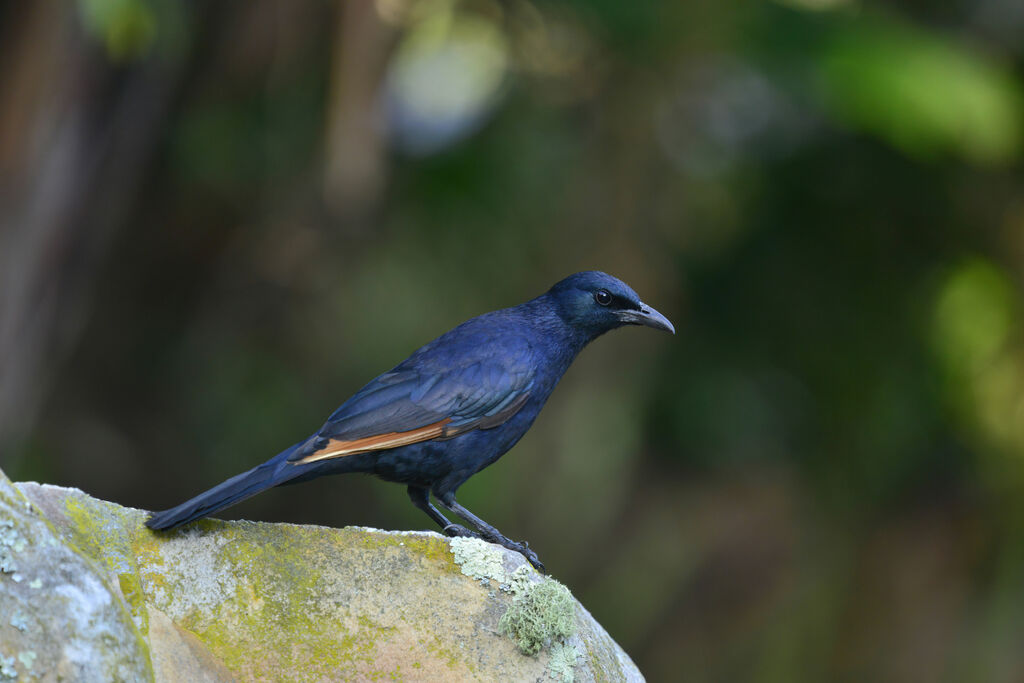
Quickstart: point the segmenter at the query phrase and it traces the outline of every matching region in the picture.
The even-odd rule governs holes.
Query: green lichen
[[[15,560],[15,553],[21,552],[25,546],[25,539],[15,527],[13,521],[7,520],[0,520],[0,573],[11,574],[17,577],[17,564]]]
[[[137,551],[137,534],[129,531],[140,528],[141,514],[137,511],[83,496],[72,496],[65,498],[63,512],[71,523],[67,528],[67,540],[86,555],[101,564],[116,578],[123,597],[137,628],[142,635],[148,634],[148,613],[145,603],[145,596],[138,578]]]
[[[551,647],[548,668],[549,677],[562,683],[574,683],[575,675],[575,669],[579,655],[577,648],[572,644],[561,642],[555,644]]]
[[[199,524],[179,537],[167,536],[143,573],[143,584],[151,599],[180,626],[193,632],[228,669],[243,677],[264,675],[252,657],[252,652],[265,649],[275,652],[276,666],[283,670],[300,670],[315,662],[317,671],[358,671],[369,680],[384,680],[394,672],[376,669],[379,649],[399,632],[395,626],[379,623],[368,615],[351,613],[345,605],[324,599],[324,577],[332,575],[338,557],[349,555],[359,566],[367,555],[383,557],[414,547],[426,558],[448,550],[442,539],[365,533],[361,531],[211,521]]]
[[[38,575],[26,584],[29,589],[36,590],[53,588],[71,604],[72,632],[66,647],[88,661],[87,670],[130,671],[135,680],[153,680],[153,672],[148,645],[140,632],[129,607],[117,594],[117,576],[103,571],[111,566],[104,554],[108,546],[120,547],[121,529],[95,524],[102,515],[72,508],[71,515],[60,515],[60,508],[52,520],[43,515],[43,511],[28,501],[19,489],[10,485],[0,471],[0,481],[8,491],[0,491],[0,505],[24,511],[20,521],[30,530],[27,543],[16,540],[7,546],[17,552],[29,546],[34,557],[43,558],[53,551],[59,559],[61,565],[36,562],[31,568],[32,573],[49,573],[55,580],[46,582]],[[47,659],[47,654],[32,649],[16,652],[16,658],[5,659],[3,668],[11,670],[19,663],[24,677],[42,675],[32,671],[38,658]],[[29,619],[19,612],[9,617],[10,626],[25,633],[30,627]],[[80,498],[98,508],[106,507],[129,515],[132,511],[78,494]],[[79,543],[87,534],[95,540],[93,544]],[[53,598],[40,595],[41,602],[52,604]],[[45,486],[27,484],[31,487],[46,490]],[[50,618],[42,609],[40,619]],[[12,580],[21,581],[21,575],[15,574]],[[63,502],[66,506],[71,496],[67,496]],[[84,513],[73,518],[75,511]],[[16,496],[12,501],[8,490]]]
[[[518,567],[512,573],[505,582],[500,585],[500,589],[504,592],[516,595],[523,595],[535,582],[532,578],[536,576],[536,572],[524,564]]]
[[[368,680],[386,680],[406,673],[379,668],[380,649],[400,632],[396,626],[379,623],[367,615],[351,613],[344,604],[324,600],[324,577],[335,573],[337,558],[349,556],[362,568],[367,557],[432,562],[439,560],[450,562],[446,540],[435,535],[386,533],[351,528],[339,530],[281,525],[254,525],[235,523],[208,528],[219,540],[215,545],[207,544],[212,557],[195,558],[196,537],[181,546],[192,551],[191,564],[201,563],[209,567],[202,582],[181,575],[184,559],[166,553],[159,564],[178,579],[165,582],[166,598],[176,606],[175,621],[194,632],[229,669],[243,675],[250,671],[253,650],[267,646],[279,653],[283,667],[303,666],[302,662],[315,662],[322,671],[357,671]],[[197,583],[220,586],[219,593],[232,595],[231,600],[202,601],[184,610],[182,591]],[[456,670],[464,665],[459,653],[444,648],[439,641],[424,648]],[[368,591],[379,590],[378,584],[348,587]],[[223,583],[229,573],[230,586]],[[147,585],[156,578],[146,577]]]
[[[567,638],[575,634],[575,602],[569,590],[562,584],[552,579],[547,579],[539,583],[531,583],[515,595],[511,604],[499,622],[499,628],[515,641],[521,652],[527,655],[535,655],[542,649],[561,639]]]
[[[520,565],[510,574],[504,570],[504,554],[493,545],[482,540],[473,538],[454,538],[449,541],[454,560],[463,574],[479,581],[486,588],[494,581],[502,593],[512,593],[512,601],[499,621],[499,629],[514,640],[522,653],[533,656],[546,647],[556,646],[561,649],[552,652],[553,671],[564,680],[572,680],[571,675],[578,654],[574,648],[564,645],[562,641],[576,633],[575,601],[568,589],[560,583],[551,579],[536,580],[538,575],[532,568],[525,564]],[[491,589],[489,596],[497,598],[497,593]],[[565,678],[565,672],[569,672],[569,678]]]
[[[31,650],[20,651],[18,655],[18,659],[25,667],[27,672],[31,672],[37,656],[36,652]]]
[[[28,623],[25,614],[19,610],[10,617],[9,624],[13,627],[22,632],[26,632],[28,629]]]
[[[15,666],[15,657],[5,657],[0,654],[0,679],[11,680],[15,679],[18,675]]]
[[[472,661],[466,661],[456,652],[451,649],[444,646],[442,639],[435,636],[434,639],[425,643],[421,642],[425,649],[439,660],[444,660],[452,670],[458,670],[460,663],[468,668],[471,673],[475,673],[476,669]]]
[[[447,561],[449,556],[447,543],[445,539],[432,534],[386,534],[387,544],[410,549],[425,559],[433,561]],[[381,534],[365,534],[373,538],[378,539],[378,543],[382,543]]]
[[[488,586],[491,580],[503,585],[508,581],[504,566],[502,553],[491,544],[479,539],[458,537],[449,541],[455,563],[459,566],[462,573],[480,581],[482,585]]]

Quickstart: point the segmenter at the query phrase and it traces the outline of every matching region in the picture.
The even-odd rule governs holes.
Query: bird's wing
[[[430,440],[451,438],[469,430],[493,428],[505,422],[523,407],[533,386],[532,364],[520,354],[513,358],[471,358],[443,371],[435,370],[430,362],[423,367],[408,367],[404,364],[372,381],[335,412],[320,431],[288,459],[294,463],[303,464],[360,453],[382,450]]]

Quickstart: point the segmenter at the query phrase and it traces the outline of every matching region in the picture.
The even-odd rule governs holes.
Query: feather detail
[[[307,464],[337,457],[393,448],[438,438],[446,435],[445,427],[452,419],[446,418],[441,421],[412,430],[401,432],[393,432],[351,440],[329,439],[325,446],[293,462],[292,464]]]
[[[453,418],[448,417],[428,425],[407,431],[393,432],[347,440],[331,438],[324,443],[322,436],[320,441],[323,445],[307,455],[294,459],[289,459],[289,464],[296,465],[307,464],[345,456],[389,449],[435,439],[446,440],[475,429],[490,429],[502,424],[516,414],[525,404],[530,394],[525,392],[502,402],[497,411],[466,423],[452,424]]]

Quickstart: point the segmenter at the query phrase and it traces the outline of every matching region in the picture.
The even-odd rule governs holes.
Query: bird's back
[[[469,320],[420,348],[391,370],[376,377],[336,410],[320,430],[292,455],[292,461],[307,463],[439,439],[451,439],[474,430],[489,430],[498,427],[523,410],[535,416],[572,358],[551,350],[564,347],[551,338],[552,321],[542,302],[535,300],[519,306],[484,314]]]

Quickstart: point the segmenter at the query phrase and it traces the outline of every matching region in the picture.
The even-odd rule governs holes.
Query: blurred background
[[[1017,0],[786,1],[410,0],[207,3],[166,0],[0,1],[0,466],[13,478],[78,487],[95,496],[148,510],[167,507],[263,460],[315,429],[350,394],[423,343],[472,315],[528,300],[571,271],[596,268],[618,275],[677,324],[676,337],[632,328],[613,333],[584,351],[523,443],[460,490],[460,501],[514,538],[525,538],[654,681],[1023,681],[1024,655],[1024,5]],[[428,529],[401,487],[362,477],[339,477],[267,492],[225,513],[229,518]]]

